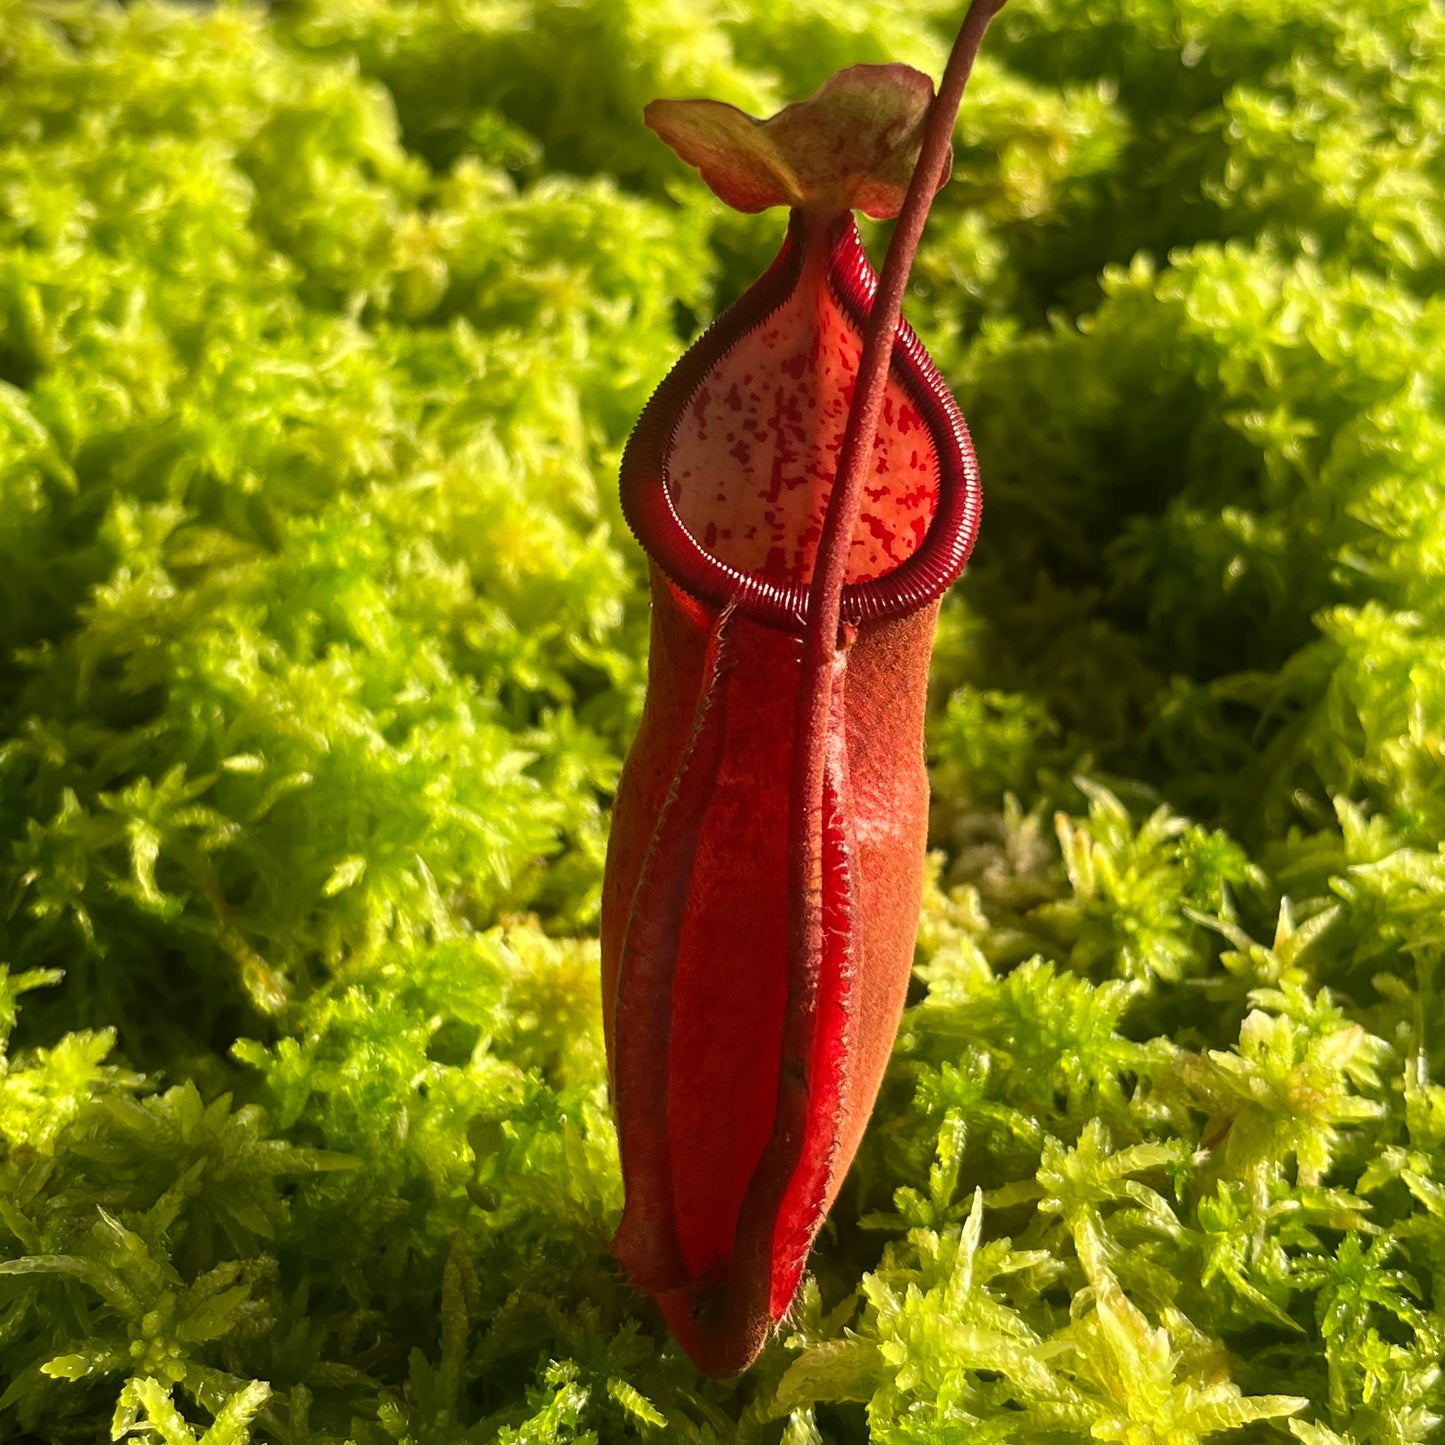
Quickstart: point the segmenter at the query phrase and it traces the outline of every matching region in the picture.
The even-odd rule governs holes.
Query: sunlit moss
[[[299,0],[263,7],[0,0],[0,1438],[287,1445],[613,1442],[1169,1442],[1298,1438],[1305,1445],[1428,1445],[1445,1410],[1445,984],[1438,920],[1445,905],[1445,158],[1445,19],[1431,0],[1346,8],[1316,0],[1011,0],[987,42],[908,307],[970,415],[988,498],[977,558],[945,607],[930,719],[937,855],[911,1008],[876,1119],[786,1327],[741,1384],[702,1382],[607,1254],[621,1196],[601,1045],[594,934],[609,801],[639,706],[646,624],[641,557],[622,528],[612,479],[631,421],[692,333],[768,261],[780,221],[725,216],[638,122],[653,95],[703,93],[757,108],[806,94],[839,64],[896,57],[937,70],[957,6],[689,0]]]

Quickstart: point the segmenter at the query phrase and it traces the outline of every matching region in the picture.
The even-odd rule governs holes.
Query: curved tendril
[[[804,1058],[815,1021],[812,1004],[816,985],[810,964],[823,947],[821,830],[826,744],[839,635],[841,602],[849,545],[861,506],[867,461],[872,454],[908,274],[947,159],[958,108],[986,29],[1007,0],[973,0],[958,34],[930,113],[923,143],[889,249],[869,320],[835,486],[831,494],[810,591],[799,689],[789,815],[790,905],[788,988],[784,1056]],[[774,1131],[764,1156],[775,1149],[797,1155],[805,1134],[807,1091],[794,1088],[785,1069],[780,1084]],[[751,1208],[766,1210],[772,1202],[747,1198],[738,1227],[741,1238]],[[758,1180],[778,1178],[785,1171],[759,1168]]]

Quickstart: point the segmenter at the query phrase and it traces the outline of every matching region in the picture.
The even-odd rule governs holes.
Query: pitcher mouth
[[[782,249],[766,274],[715,321],[662,382],[644,410],[626,447],[620,471],[621,504],[628,524],[648,554],[677,586],[694,598],[719,609],[730,604],[760,623],[797,634],[806,628],[808,584],[804,578],[770,576],[732,564],[709,551],[685,524],[676,506],[669,462],[683,420],[714,368],[731,349],[769,320],[794,295],[819,226],[825,227],[826,281],[830,296],[858,334],[862,334],[878,283],[850,214],[819,220],[794,210]],[[943,379],[910,327],[901,322],[891,361],[890,376],[921,419],[937,459],[936,500],[922,539],[897,566],[842,588],[841,621],[852,625],[906,615],[939,597],[963,570],[977,534],[981,508],[978,468],[966,424]]]

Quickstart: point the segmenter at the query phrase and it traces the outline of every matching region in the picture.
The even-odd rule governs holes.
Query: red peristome
[[[645,549],[688,594],[719,608],[731,602],[750,615],[775,626],[802,629],[815,537],[802,565],[796,566],[801,539],[785,550],[780,567],[754,570],[708,548],[704,502],[684,504],[689,520],[680,515],[672,467],[674,448],[684,445],[683,465],[697,469],[686,447],[699,426],[695,410],[704,386],[735,349],[756,347],[751,336],[802,292],[795,311],[804,325],[820,330],[837,317],[851,329],[855,349],[878,283],[850,215],[817,220],[795,211],[782,249],[767,273],[705,332],[668,375],[644,410],[624,455],[619,483],[624,514]],[[920,418],[938,468],[931,508],[926,500],[910,509],[907,528],[926,515],[928,524],[920,542],[911,534],[894,544],[906,560],[878,575],[860,558],[842,595],[842,621],[856,624],[865,618],[902,615],[941,595],[962,571],[976,535],[981,510],[977,466],[965,423],[951,394],[911,329],[903,323],[894,346],[889,409],[898,421],[884,424],[874,453],[887,462],[896,454],[911,462],[911,416]],[[731,477],[751,478],[755,497],[764,495],[770,482],[752,472],[752,457],[730,456],[724,427],[717,462]],[[823,364],[810,349],[820,343],[812,329],[782,359],[804,355],[813,376]],[[715,385],[724,397],[750,372],[729,369]],[[756,401],[763,419],[779,406],[775,392]],[[826,426],[814,421],[814,435],[821,445],[831,440]],[[910,479],[898,489],[901,496],[917,488]]]
[[[777,263],[680,362],[645,411],[623,461],[623,507],[652,559],[653,624],[647,707],[618,789],[602,905],[604,1016],[627,1198],[614,1250],[635,1283],[655,1295],[679,1341],[704,1371],[725,1375],[747,1367],[792,1301],[814,1238],[851,1162],[881,1082],[908,986],[922,885],[928,798],[922,739],[927,670],[939,596],[964,563],[978,521],[977,473],[959,412],[910,332],[895,347],[888,420],[880,436],[878,483],[860,522],[843,609],[848,639],[834,666],[819,836],[821,943],[808,963],[806,996],[789,995],[789,813],[805,590],[859,349],[857,339],[875,284],[849,218],[812,223],[796,215]],[[709,524],[734,535],[702,545]]]

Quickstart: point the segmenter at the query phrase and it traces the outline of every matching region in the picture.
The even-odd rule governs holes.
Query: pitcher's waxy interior
[[[679,520],[700,546],[721,562],[772,581],[808,584],[836,471],[861,353],[859,333],[836,300],[821,268],[815,269],[816,283],[798,285],[783,303],[712,365],[678,420],[666,457],[666,484]],[[874,466],[852,541],[846,582],[870,581],[895,569],[921,546],[939,501],[939,466],[936,446],[922,417],[897,380],[890,378],[874,448]]]

